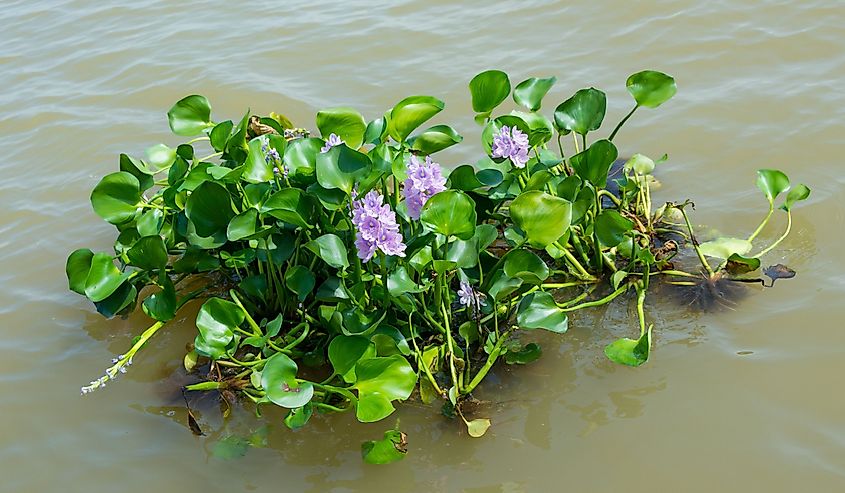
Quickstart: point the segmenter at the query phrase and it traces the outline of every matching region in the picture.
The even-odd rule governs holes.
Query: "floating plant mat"
[[[139,307],[153,322],[101,377],[82,388],[83,395],[103,386],[128,368],[137,352],[193,299],[203,300],[196,319],[196,337],[183,363],[198,379],[183,392],[215,391],[225,404],[284,408],[289,429],[301,428],[318,413],[351,412],[362,422],[385,421],[412,393],[465,425],[470,436],[480,437],[492,424],[472,410],[472,394],[496,364],[529,364],[543,354],[538,343],[521,344],[518,333],[538,330],[566,333],[571,312],[613,302],[637,304],[637,331],[606,346],[605,355],[621,365],[640,366],[649,360],[654,328],[645,318],[642,307],[655,277],[691,292],[691,302],[708,299],[701,293],[727,291],[739,282],[760,282],[761,257],[781,243],[792,227],[792,206],[810,196],[806,185],[791,186],[784,172],[760,169],[757,184],[769,205],[763,220],[748,238],[717,238],[699,245],[689,218],[690,202],[651,204],[652,172],[665,161],[637,154],[611,170],[620,155],[612,140],[637,109],[655,109],[676,94],[674,78],[651,70],[629,76],[626,85],[636,104],[604,140],[587,138],[603,125],[606,95],[595,88],[581,89],[546,115],[540,107],[556,78],[529,78],[513,87],[506,73],[494,70],[480,73],[468,83],[483,154],[475,164],[450,163],[448,176],[433,155],[465,139],[446,124],[422,127],[444,108],[444,102],[432,96],[409,96],[371,122],[350,108],[328,108],[316,114],[317,137],[276,113],[260,117],[247,111],[239,121],[213,122],[210,103],[197,94],[178,101],[167,114],[172,132],[191,139],[175,148],[160,144],[148,149],[145,159],[120,154],[119,170],[102,178],[90,196],[95,212],[119,230],[113,252],[74,251],[67,260],[69,288],[87,297],[104,317],[124,316]],[[362,445],[363,459],[377,464],[404,458],[409,437],[396,428]],[[779,205],[786,216],[786,230],[774,243],[760,247],[756,241]],[[701,264],[689,272],[672,262],[681,251]],[[249,440],[232,440],[220,453],[238,456]],[[497,115],[496,108],[510,96],[523,110]],[[782,265],[763,271],[773,281],[795,274]],[[204,433],[190,408],[186,418],[193,433]]]

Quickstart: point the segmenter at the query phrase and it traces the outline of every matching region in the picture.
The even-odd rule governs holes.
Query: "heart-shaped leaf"
[[[334,370],[335,374],[340,376],[348,383],[354,383],[356,379],[355,370],[355,366],[361,359],[370,358],[376,356],[376,350],[375,346],[368,338],[361,336],[352,336],[338,335],[331,340],[328,349],[328,356]]]
[[[727,258],[726,267],[725,267],[728,272],[735,275],[743,274],[757,270],[760,266],[761,262],[759,258],[752,258],[744,257],[735,253],[733,253]]]
[[[387,357],[377,357],[361,359],[355,366],[355,372],[357,379],[355,387],[358,391],[358,402],[356,415],[360,422],[372,422],[380,420],[390,415],[395,410],[391,402],[397,399],[404,400],[409,397],[417,382],[417,374],[405,358],[399,354]]]
[[[673,97],[677,91],[677,87],[674,79],[670,75],[655,71],[648,70],[633,74],[627,79],[626,86],[628,91],[634,98],[638,106],[643,106],[651,108],[656,108]]]
[[[69,255],[66,264],[66,273],[68,280],[69,289],[81,295],[85,295],[85,290],[86,282],[94,254],[91,250],[86,248],[76,250]]]
[[[177,307],[177,300],[174,285],[165,275],[161,290],[148,296],[144,301],[142,305],[143,311],[150,317],[159,321],[166,322],[174,318]]]
[[[429,199],[423,207],[420,216],[421,223],[432,231],[448,237],[453,235],[464,240],[471,238],[475,232],[477,217],[474,201],[463,192],[455,190],[447,190],[436,194]]]
[[[302,190],[295,188],[286,188],[272,195],[266,200],[261,209],[262,214],[271,216],[293,225],[304,228],[310,228],[312,216],[314,212],[314,208],[313,204]]]
[[[411,133],[423,123],[441,111],[445,106],[444,102],[436,98],[429,96],[411,96],[397,103],[391,111],[388,123],[388,131],[391,137],[400,142],[404,141]]]
[[[470,81],[469,88],[472,99],[472,107],[475,112],[480,113],[486,113],[491,111],[505,100],[510,93],[511,87],[508,75],[504,72],[497,70],[488,70],[477,75]]]
[[[389,464],[400,460],[404,458],[407,452],[407,439],[406,435],[398,430],[389,430],[384,433],[384,437],[380,440],[374,441],[369,441],[362,443],[361,448],[362,456],[364,461],[371,464]]]
[[[297,380],[296,376],[298,368],[295,362],[283,353],[276,353],[268,359],[261,373],[261,385],[265,390],[267,398],[275,404],[285,408],[292,409],[299,408],[310,402],[314,392],[313,383]]]
[[[585,135],[589,132],[596,130],[600,127],[606,112],[606,97],[605,93],[594,88],[588,88],[577,91],[573,96],[562,103],[555,110],[554,117],[556,129],[562,134],[567,134],[572,131],[580,135]]]
[[[236,304],[219,298],[210,298],[202,306],[197,314],[196,323],[198,334],[194,341],[197,352],[216,360],[226,355],[226,350],[234,337],[234,330],[242,324],[245,318],[244,313]]]
[[[221,232],[225,233],[230,220],[236,215],[231,206],[229,192],[220,184],[210,181],[204,181],[188,197],[185,207],[185,213],[193,225],[198,235],[204,237],[209,237]]]
[[[610,247],[614,247],[621,243],[625,238],[625,234],[633,229],[634,223],[617,212],[613,210],[603,210],[596,218],[594,227],[599,240],[603,245]]]
[[[128,251],[127,255],[130,264],[146,270],[163,269],[166,265],[168,261],[167,249],[163,240],[159,235],[152,235],[140,238]]]
[[[207,128],[213,126],[210,119],[211,109],[209,102],[204,96],[198,95],[190,95],[178,101],[167,113],[169,125],[174,134],[182,136],[194,136],[199,134]]]
[[[318,184],[327,189],[340,189],[350,196],[356,183],[360,181],[369,174],[372,168],[372,163],[367,155],[352,149],[344,145],[337,145],[326,152],[318,154],[316,162],[316,173]]]
[[[701,252],[705,255],[716,258],[723,259],[728,259],[732,254],[745,255],[752,249],[752,244],[748,241],[743,239],[728,237],[721,237],[714,240],[703,243],[699,247]]]
[[[647,332],[642,335],[639,339],[621,338],[607,345],[604,350],[605,354],[610,360],[620,364],[636,367],[641,365],[648,360],[651,346],[652,336],[652,327],[650,326]]]
[[[429,128],[420,134],[407,139],[411,149],[418,151],[424,155],[432,154],[456,144],[462,142],[463,138],[456,130],[447,125],[437,125]]]
[[[564,235],[569,228],[572,210],[572,204],[567,200],[539,191],[530,191],[520,194],[510,205],[510,215],[516,225],[526,233],[529,243],[538,248],[544,248]]]
[[[112,256],[106,253],[95,253],[91,259],[91,263],[85,283],[85,295],[93,302],[98,302],[104,300],[113,293],[130,277],[131,273],[127,272],[121,272],[115,265]]]
[[[92,191],[90,198],[94,211],[105,220],[112,224],[120,224],[130,221],[135,217],[141,198],[140,184],[137,178],[128,172],[116,172],[104,176]]]
[[[570,163],[579,177],[583,180],[588,181],[598,188],[605,188],[610,167],[618,156],[618,151],[615,145],[608,140],[604,139],[593,142],[586,150],[571,157]]]
[[[541,107],[542,99],[556,82],[557,78],[553,76],[548,78],[536,78],[532,77],[521,82],[516,86],[513,92],[513,98],[516,103],[525,107],[531,111],[538,111]]]
[[[504,270],[507,275],[514,278],[519,278],[529,284],[540,284],[548,278],[550,274],[549,268],[543,260],[537,255],[530,251],[522,249],[512,250],[506,254],[504,264]]]
[[[303,302],[306,298],[313,290],[316,283],[316,279],[314,273],[310,271],[306,266],[298,265],[288,269],[285,273],[285,284],[290,290],[297,294],[300,302]]]
[[[332,134],[336,134],[341,139],[351,148],[356,149],[361,146],[367,126],[363,116],[355,110],[350,108],[332,108],[319,111],[316,116],[316,124],[324,140]]]
[[[343,241],[336,234],[324,234],[304,246],[316,254],[329,265],[337,269],[344,269],[349,266],[348,253]]]
[[[779,170],[769,169],[761,169],[757,171],[758,178],[756,182],[757,186],[764,194],[771,206],[778,196],[790,188],[790,183],[788,178],[784,173]]]
[[[563,310],[559,308],[550,294],[545,292],[537,292],[526,295],[520,302],[517,309],[517,322],[522,329],[543,329],[558,333],[563,333],[567,331],[568,327],[568,319],[567,315]]]
[[[811,191],[805,184],[798,184],[788,193],[784,203],[782,204],[781,209],[785,211],[789,212],[796,202],[806,200],[810,195]]]

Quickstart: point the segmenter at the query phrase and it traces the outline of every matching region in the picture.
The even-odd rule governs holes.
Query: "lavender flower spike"
[[[321,149],[321,153],[327,153],[331,148],[345,143],[337,134],[331,133],[326,141],[325,145]]]
[[[352,222],[356,229],[356,239],[354,243],[357,250],[358,257],[365,262],[369,261],[375,254],[379,250],[388,255],[404,257],[406,246],[403,242],[403,238],[396,220],[396,215],[384,201],[384,197],[374,190],[366,194],[362,199],[353,201]]]
[[[414,220],[418,220],[423,206],[429,198],[438,193],[445,190],[446,179],[442,175],[440,165],[432,160],[430,156],[426,156],[425,161],[422,165],[416,156],[411,156],[407,169],[408,178],[404,181],[403,194],[406,201],[409,217]]]
[[[509,158],[515,167],[524,168],[528,160],[529,140],[527,135],[515,127],[511,128],[507,126],[503,126],[498,134],[494,135],[492,147],[492,157],[497,158]]]
[[[459,303],[471,309],[476,314],[480,313],[482,304],[484,306],[486,297],[484,294],[477,291],[466,281],[460,281],[460,288],[457,293],[459,297]]]

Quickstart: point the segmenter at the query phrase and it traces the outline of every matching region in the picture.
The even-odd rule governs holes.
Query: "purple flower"
[[[377,250],[381,250],[384,254],[404,257],[406,246],[403,242],[403,238],[396,220],[396,215],[384,201],[384,197],[374,190],[366,194],[362,199],[353,201],[352,221],[357,230],[355,244],[359,258],[365,262],[369,261],[375,254]]]
[[[459,302],[460,304],[472,309],[474,313],[479,313],[482,305],[484,304],[485,294],[478,292],[466,281],[460,281],[460,289],[458,290]]]
[[[403,194],[406,201],[409,217],[414,220],[419,220],[421,209],[428,199],[437,193],[445,190],[446,179],[442,175],[441,169],[439,164],[432,161],[430,156],[426,156],[425,162],[421,164],[416,156],[411,156],[407,169],[408,178],[404,181]]]
[[[333,147],[343,144],[344,142],[337,134],[331,133],[325,144],[321,149],[321,153],[325,153],[329,151]]]
[[[503,126],[498,134],[493,137],[492,152],[492,157],[497,158],[509,158],[515,167],[524,168],[528,160],[529,140],[527,135],[515,127],[511,129],[509,126]]]

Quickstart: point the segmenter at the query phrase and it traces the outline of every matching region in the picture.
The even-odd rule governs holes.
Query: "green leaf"
[[[545,115],[535,112],[528,113],[517,111],[512,111],[511,114],[520,118],[528,125],[529,144],[531,147],[540,146],[551,140],[555,129],[552,121],[548,119]]]
[[[542,353],[541,347],[535,343],[528,343],[523,347],[515,350],[510,348],[505,355],[505,362],[508,364],[527,364],[535,361],[541,357]]]
[[[479,438],[483,436],[491,426],[490,420],[486,418],[479,418],[469,421],[465,421],[469,435],[474,438]]]
[[[232,218],[227,227],[227,237],[229,241],[237,241],[248,237],[255,234],[258,215],[258,210],[251,208]]]
[[[508,75],[504,72],[497,70],[488,70],[477,75],[470,81],[469,88],[472,99],[472,107],[475,112],[479,113],[490,112],[507,98],[510,93],[511,87]]]
[[[386,136],[387,122],[385,117],[381,117],[370,122],[366,127],[364,139],[364,143],[369,144],[377,145],[382,143],[382,139]]]
[[[431,230],[447,237],[452,235],[465,240],[471,238],[475,232],[477,217],[474,201],[463,192],[455,190],[447,190],[436,194],[429,199],[423,207],[420,216],[421,223]]]
[[[206,180],[198,186],[188,197],[185,208],[185,213],[193,225],[198,235],[204,237],[210,237],[220,232],[225,232],[231,219],[236,215],[231,206],[229,192],[220,184]]]
[[[209,133],[210,144],[216,152],[222,152],[226,147],[227,142],[232,133],[234,126],[233,122],[229,120],[216,124]]]
[[[273,181],[274,175],[273,167],[277,166],[281,167],[281,163],[275,162],[267,159],[267,153],[262,149],[266,142],[268,149],[274,149],[278,152],[279,156],[283,156],[285,151],[286,141],[281,135],[269,134],[253,138],[248,144],[248,153],[243,172],[242,179],[250,183],[261,183]]]
[[[336,234],[325,234],[306,244],[305,247],[312,251],[328,264],[337,269],[344,269],[349,267],[348,254],[347,250],[342,240]]]
[[[291,409],[288,414],[284,419],[285,425],[290,429],[295,431],[305,426],[309,420],[313,413],[313,407],[310,402],[301,407],[292,409]]]
[[[439,99],[429,96],[412,96],[402,100],[391,110],[388,123],[388,131],[391,137],[400,142],[404,141],[408,135],[423,123],[428,120],[436,114],[443,110],[445,103]]]
[[[310,402],[314,392],[313,383],[297,380],[296,376],[298,368],[295,362],[283,353],[276,353],[267,360],[261,375],[261,384],[265,391],[268,399],[275,404],[285,408],[292,409],[299,408]]]
[[[210,298],[202,306],[197,314],[196,323],[198,334],[195,339],[195,347],[197,352],[216,360],[226,356],[226,349],[234,338],[234,330],[244,322],[244,312],[234,303],[217,298]]]
[[[130,264],[146,270],[163,269],[167,265],[168,261],[167,249],[163,240],[159,235],[152,235],[140,238],[127,252],[127,256]]]
[[[113,293],[130,277],[131,273],[127,272],[121,272],[114,264],[112,256],[106,253],[95,253],[91,259],[91,265],[85,283],[85,295],[93,302],[98,302],[104,300]]]
[[[144,162],[120,153],[119,162],[120,171],[127,172],[134,176],[138,179],[141,192],[154,186],[154,171],[149,170]]]
[[[387,284],[388,290],[390,295],[396,297],[400,296],[405,293],[417,293],[421,292],[425,289],[418,285],[412,280],[404,266],[400,266],[388,275]]]
[[[66,264],[66,273],[68,280],[68,285],[70,290],[82,295],[86,295],[85,290],[86,282],[94,254],[91,250],[86,248],[76,250],[69,255]]]
[[[784,173],[779,170],[769,169],[761,169],[757,171],[758,178],[756,182],[757,186],[764,194],[771,206],[778,196],[790,188],[790,183],[788,178]]]
[[[112,224],[121,224],[132,220],[135,216],[141,200],[141,191],[138,179],[130,173],[124,172],[116,172],[104,176],[92,191],[90,198],[94,211],[105,220]]]
[[[142,236],[158,235],[161,231],[164,224],[164,211],[160,209],[151,209],[141,214],[136,223],[137,232]]]
[[[604,210],[596,217],[594,227],[599,240],[603,245],[610,247],[615,247],[624,240],[625,234],[633,229],[634,223],[617,212],[613,210]]]
[[[328,352],[328,356],[336,375],[340,376],[348,383],[354,383],[356,379],[354,369],[359,360],[366,358],[370,358],[376,355],[375,345],[368,339],[362,336],[350,336],[338,335],[329,343]]]
[[[135,303],[137,296],[137,289],[132,283],[126,282],[118,287],[114,292],[105,299],[94,304],[97,311],[106,318],[111,318],[119,314],[126,315],[134,309]]]
[[[510,204],[510,215],[516,225],[526,233],[529,243],[538,248],[544,248],[564,235],[570,226],[572,204],[567,200],[539,191],[529,191],[521,194]]]
[[[362,144],[367,125],[362,115],[354,109],[348,108],[330,108],[318,112],[316,116],[316,124],[323,138],[326,139],[333,133],[340,137],[350,148],[357,149]]]
[[[364,461],[371,464],[386,464],[395,462],[404,458],[407,452],[407,440],[405,434],[397,430],[389,430],[384,433],[383,439],[376,441],[367,441],[361,444],[361,448],[362,456]]]
[[[756,258],[749,258],[733,253],[727,258],[726,269],[729,273],[736,275],[743,274],[757,270],[760,267],[761,263],[760,259]]]
[[[395,410],[391,401],[398,399],[403,400],[408,399],[416,384],[417,375],[406,359],[399,354],[387,357],[377,357],[361,359],[355,366],[355,372],[357,379],[355,387],[358,391],[358,403],[356,413],[357,418],[362,422],[373,422],[378,421],[390,415]]]
[[[168,167],[172,165],[177,157],[176,150],[169,147],[164,144],[158,144],[148,148],[145,151],[148,161],[154,170],[160,170]]]
[[[733,254],[744,255],[748,253],[752,248],[752,244],[748,241],[743,239],[728,237],[720,237],[715,240],[702,243],[699,247],[701,252],[705,255],[716,258],[727,259]]]
[[[261,210],[262,214],[271,216],[299,227],[306,228],[310,228],[312,217],[314,213],[314,207],[312,203],[302,190],[295,188],[285,188],[269,197],[262,206]]]
[[[309,178],[313,179],[316,168],[316,160],[324,144],[322,140],[317,138],[305,138],[294,140],[287,145],[283,158],[283,163],[288,169],[290,178],[302,180]]]
[[[591,183],[598,188],[606,188],[608,174],[611,164],[618,158],[618,151],[614,144],[608,140],[603,139],[594,142],[584,151],[572,157],[570,162],[576,173],[580,178]]]
[[[782,210],[789,212],[796,202],[806,200],[810,195],[811,191],[806,185],[802,184],[798,184],[788,193],[784,203],[781,207]]]
[[[541,107],[541,103],[543,98],[555,83],[557,79],[553,76],[548,78],[530,78],[523,81],[516,86],[513,92],[513,98],[516,103],[525,107],[531,111],[538,111]]]
[[[174,318],[177,307],[177,301],[175,289],[173,283],[165,276],[161,290],[148,296],[144,301],[142,305],[143,311],[150,317],[159,321],[166,322]]]
[[[537,292],[526,295],[520,302],[517,309],[517,322],[522,329],[543,329],[558,333],[565,333],[568,328],[568,318],[566,312],[559,308],[550,294],[545,292]]]
[[[341,189],[348,195],[350,195],[356,183],[360,181],[369,174],[372,168],[372,163],[367,155],[343,145],[332,147],[328,152],[318,154],[316,161],[316,173],[318,184],[327,189]]]
[[[190,95],[177,102],[173,106],[168,112],[168,119],[169,125],[174,134],[182,136],[194,136],[199,134],[207,128],[213,126],[210,119],[211,109],[209,102],[204,96],[198,95]]]
[[[290,290],[297,294],[300,302],[303,302],[306,298],[313,290],[315,286],[316,280],[314,273],[304,266],[298,265],[288,269],[285,273],[285,284]]]
[[[504,272],[509,276],[513,278],[519,278],[527,283],[536,285],[540,284],[548,278],[550,274],[549,268],[543,260],[537,255],[527,250],[521,249],[517,249],[509,251],[505,256],[504,267]]]
[[[555,110],[554,117],[556,129],[562,134],[567,134],[572,131],[580,135],[585,135],[590,131],[596,130],[600,127],[606,112],[606,97],[605,93],[594,88],[588,88],[577,91],[573,96],[562,103]]]
[[[407,142],[411,148],[425,155],[429,155],[461,142],[463,138],[458,132],[448,125],[437,125],[429,128],[420,134],[412,137]]]
[[[624,168],[627,170],[633,169],[637,173],[643,175],[651,174],[655,168],[655,162],[647,156],[636,153],[625,163]]]
[[[626,84],[628,92],[633,96],[636,101],[638,106],[643,106],[651,108],[655,108],[673,97],[677,91],[677,87],[674,79],[670,75],[655,71],[647,70],[631,75],[627,80]]]
[[[620,364],[636,367],[641,365],[648,360],[650,351],[652,336],[652,327],[650,326],[647,332],[638,339],[622,338],[615,341],[606,346],[604,350],[605,354],[610,360]]]

